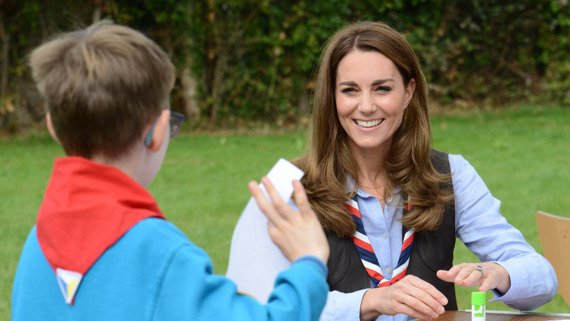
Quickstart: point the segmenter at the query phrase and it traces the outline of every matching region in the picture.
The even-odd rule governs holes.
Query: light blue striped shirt
[[[523,310],[532,310],[551,300],[555,295],[557,288],[557,279],[551,264],[534,250],[525,240],[522,234],[508,222],[500,213],[500,201],[494,198],[476,171],[462,156],[449,154],[449,158],[455,197],[456,219],[456,237],[460,240],[483,262],[491,261],[501,264],[508,272],[511,279],[511,289],[501,296],[497,293],[493,301],[501,301],[512,308]],[[360,210],[367,235],[375,252],[385,277],[390,278],[398,260],[402,244],[402,225],[398,220],[402,215],[402,210],[396,206],[401,200],[387,198],[384,211],[376,198],[359,189],[356,199]],[[320,321],[360,321],[360,305],[366,289],[351,293],[330,292]],[[376,320],[385,321],[404,321],[410,317],[403,315],[389,316],[383,315]],[[392,193],[399,196],[399,188]]]

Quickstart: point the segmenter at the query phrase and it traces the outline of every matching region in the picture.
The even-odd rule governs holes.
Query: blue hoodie
[[[94,186],[99,178],[100,184],[130,179],[120,171],[111,171],[103,175],[96,175],[92,168],[102,166],[84,159],[66,158],[56,162],[44,202],[49,198],[50,207],[41,206],[54,221],[50,223],[57,228],[42,228],[42,242],[38,241],[38,231],[46,221],[40,219],[30,233],[23,249],[13,286],[12,301],[12,320],[264,320],[317,320],[325,303],[328,290],[326,279],[327,269],[323,262],[313,257],[302,257],[276,278],[274,290],[267,304],[263,305],[253,298],[237,292],[235,284],[223,276],[214,275],[211,261],[205,252],[195,245],[177,228],[160,215],[141,214],[139,220],[130,220],[132,226],[114,237],[105,237],[103,243],[96,237],[88,236],[90,229],[85,227],[102,225],[94,222],[100,219],[109,221],[109,226],[124,226],[124,224],[110,224],[136,209],[140,202],[132,202],[127,199],[116,202],[117,195],[132,195],[133,199],[149,198],[133,184],[108,184],[102,189],[87,189],[91,200],[86,207],[86,197],[77,197],[78,186]],[[82,272],[77,272],[81,277],[74,279],[74,271],[83,268],[72,268],[70,274],[56,274],[59,268],[67,271],[61,262],[70,262],[74,256],[81,257],[81,261],[94,261]],[[58,238],[62,231],[69,231],[70,237],[65,239],[69,244],[62,246],[50,241]],[[70,209],[75,209],[75,215],[83,218],[59,220],[59,213],[69,213]],[[83,255],[81,248],[105,249],[99,254]],[[121,204],[112,207],[122,209],[106,216],[109,203]],[[154,208],[154,201],[143,205],[145,209]],[[56,191],[49,186],[58,186]],[[45,254],[49,252],[49,261]]]

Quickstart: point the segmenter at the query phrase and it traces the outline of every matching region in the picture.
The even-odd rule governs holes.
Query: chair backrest
[[[558,290],[567,304],[570,305],[570,218],[562,217],[539,211],[536,215],[538,231],[544,257],[552,264],[557,276],[559,285]]]

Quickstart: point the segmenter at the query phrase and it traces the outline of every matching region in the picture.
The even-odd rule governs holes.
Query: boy
[[[174,68],[166,54],[153,42],[138,32],[126,27],[103,22],[85,29],[65,34],[37,48],[31,55],[30,63],[36,83],[47,104],[47,127],[53,138],[63,146],[67,156],[56,160],[36,222],[25,244],[14,282],[12,297],[12,320],[267,320],[317,320],[325,302],[328,289],[326,282],[328,246],[315,214],[311,211],[300,183],[294,182],[295,196],[300,204],[301,213],[295,212],[282,201],[268,180],[262,179],[275,206],[267,202],[256,183],[249,183],[250,190],[267,216],[272,237],[293,265],[277,277],[272,299],[267,305],[261,305],[255,299],[237,293],[235,285],[225,277],[213,275],[211,262],[206,254],[191,242],[172,224],[165,219],[154,199],[145,189],[160,169],[171,137],[175,136],[182,118],[169,111],[169,96],[174,80]]]

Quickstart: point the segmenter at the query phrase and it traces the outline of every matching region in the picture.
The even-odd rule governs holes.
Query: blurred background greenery
[[[29,51],[56,33],[67,31],[107,18],[140,30],[161,45],[170,55],[177,68],[177,80],[171,99],[172,109],[185,113],[188,119],[180,137],[173,140],[162,170],[150,188],[169,219],[212,256],[216,273],[225,273],[233,228],[249,197],[246,186],[249,180],[258,179],[267,172],[279,157],[290,159],[303,154],[306,139],[307,115],[310,111],[314,72],[321,48],[332,33],[347,23],[362,20],[382,20],[405,35],[418,55],[429,83],[435,148],[461,154],[475,166],[495,196],[503,202],[502,214],[541,252],[534,215],[537,209],[570,218],[570,148],[567,144],[570,132],[570,12],[569,0],[369,0],[285,1],[263,0],[84,0],[1,0],[0,9],[0,243],[0,320],[9,320],[11,285],[25,237],[33,225],[54,158],[64,154],[43,128],[44,110],[43,103],[32,83],[27,61]],[[558,293],[554,300],[538,310],[544,312],[570,312]],[[457,245],[455,263],[476,260],[462,244]],[[469,289],[457,289],[460,309],[469,308]],[[488,309],[503,310],[508,308],[502,304],[489,303]]]
[[[570,6],[567,0],[339,0],[292,0],[288,1],[258,0],[1,0],[0,8],[0,133],[7,134],[20,132],[43,121],[44,111],[41,101],[31,82],[26,60],[30,51],[55,33],[66,31],[106,18],[142,31],[158,43],[169,53],[177,68],[177,82],[172,97],[173,109],[185,113],[194,128],[247,128],[269,123],[280,126],[295,123],[310,110],[314,71],[323,44],[332,33],[347,23],[362,20],[384,21],[405,35],[419,56],[430,85],[430,95],[433,105],[445,111],[451,109],[498,108],[518,102],[549,103],[570,106],[570,62],[567,57],[570,47]]]

